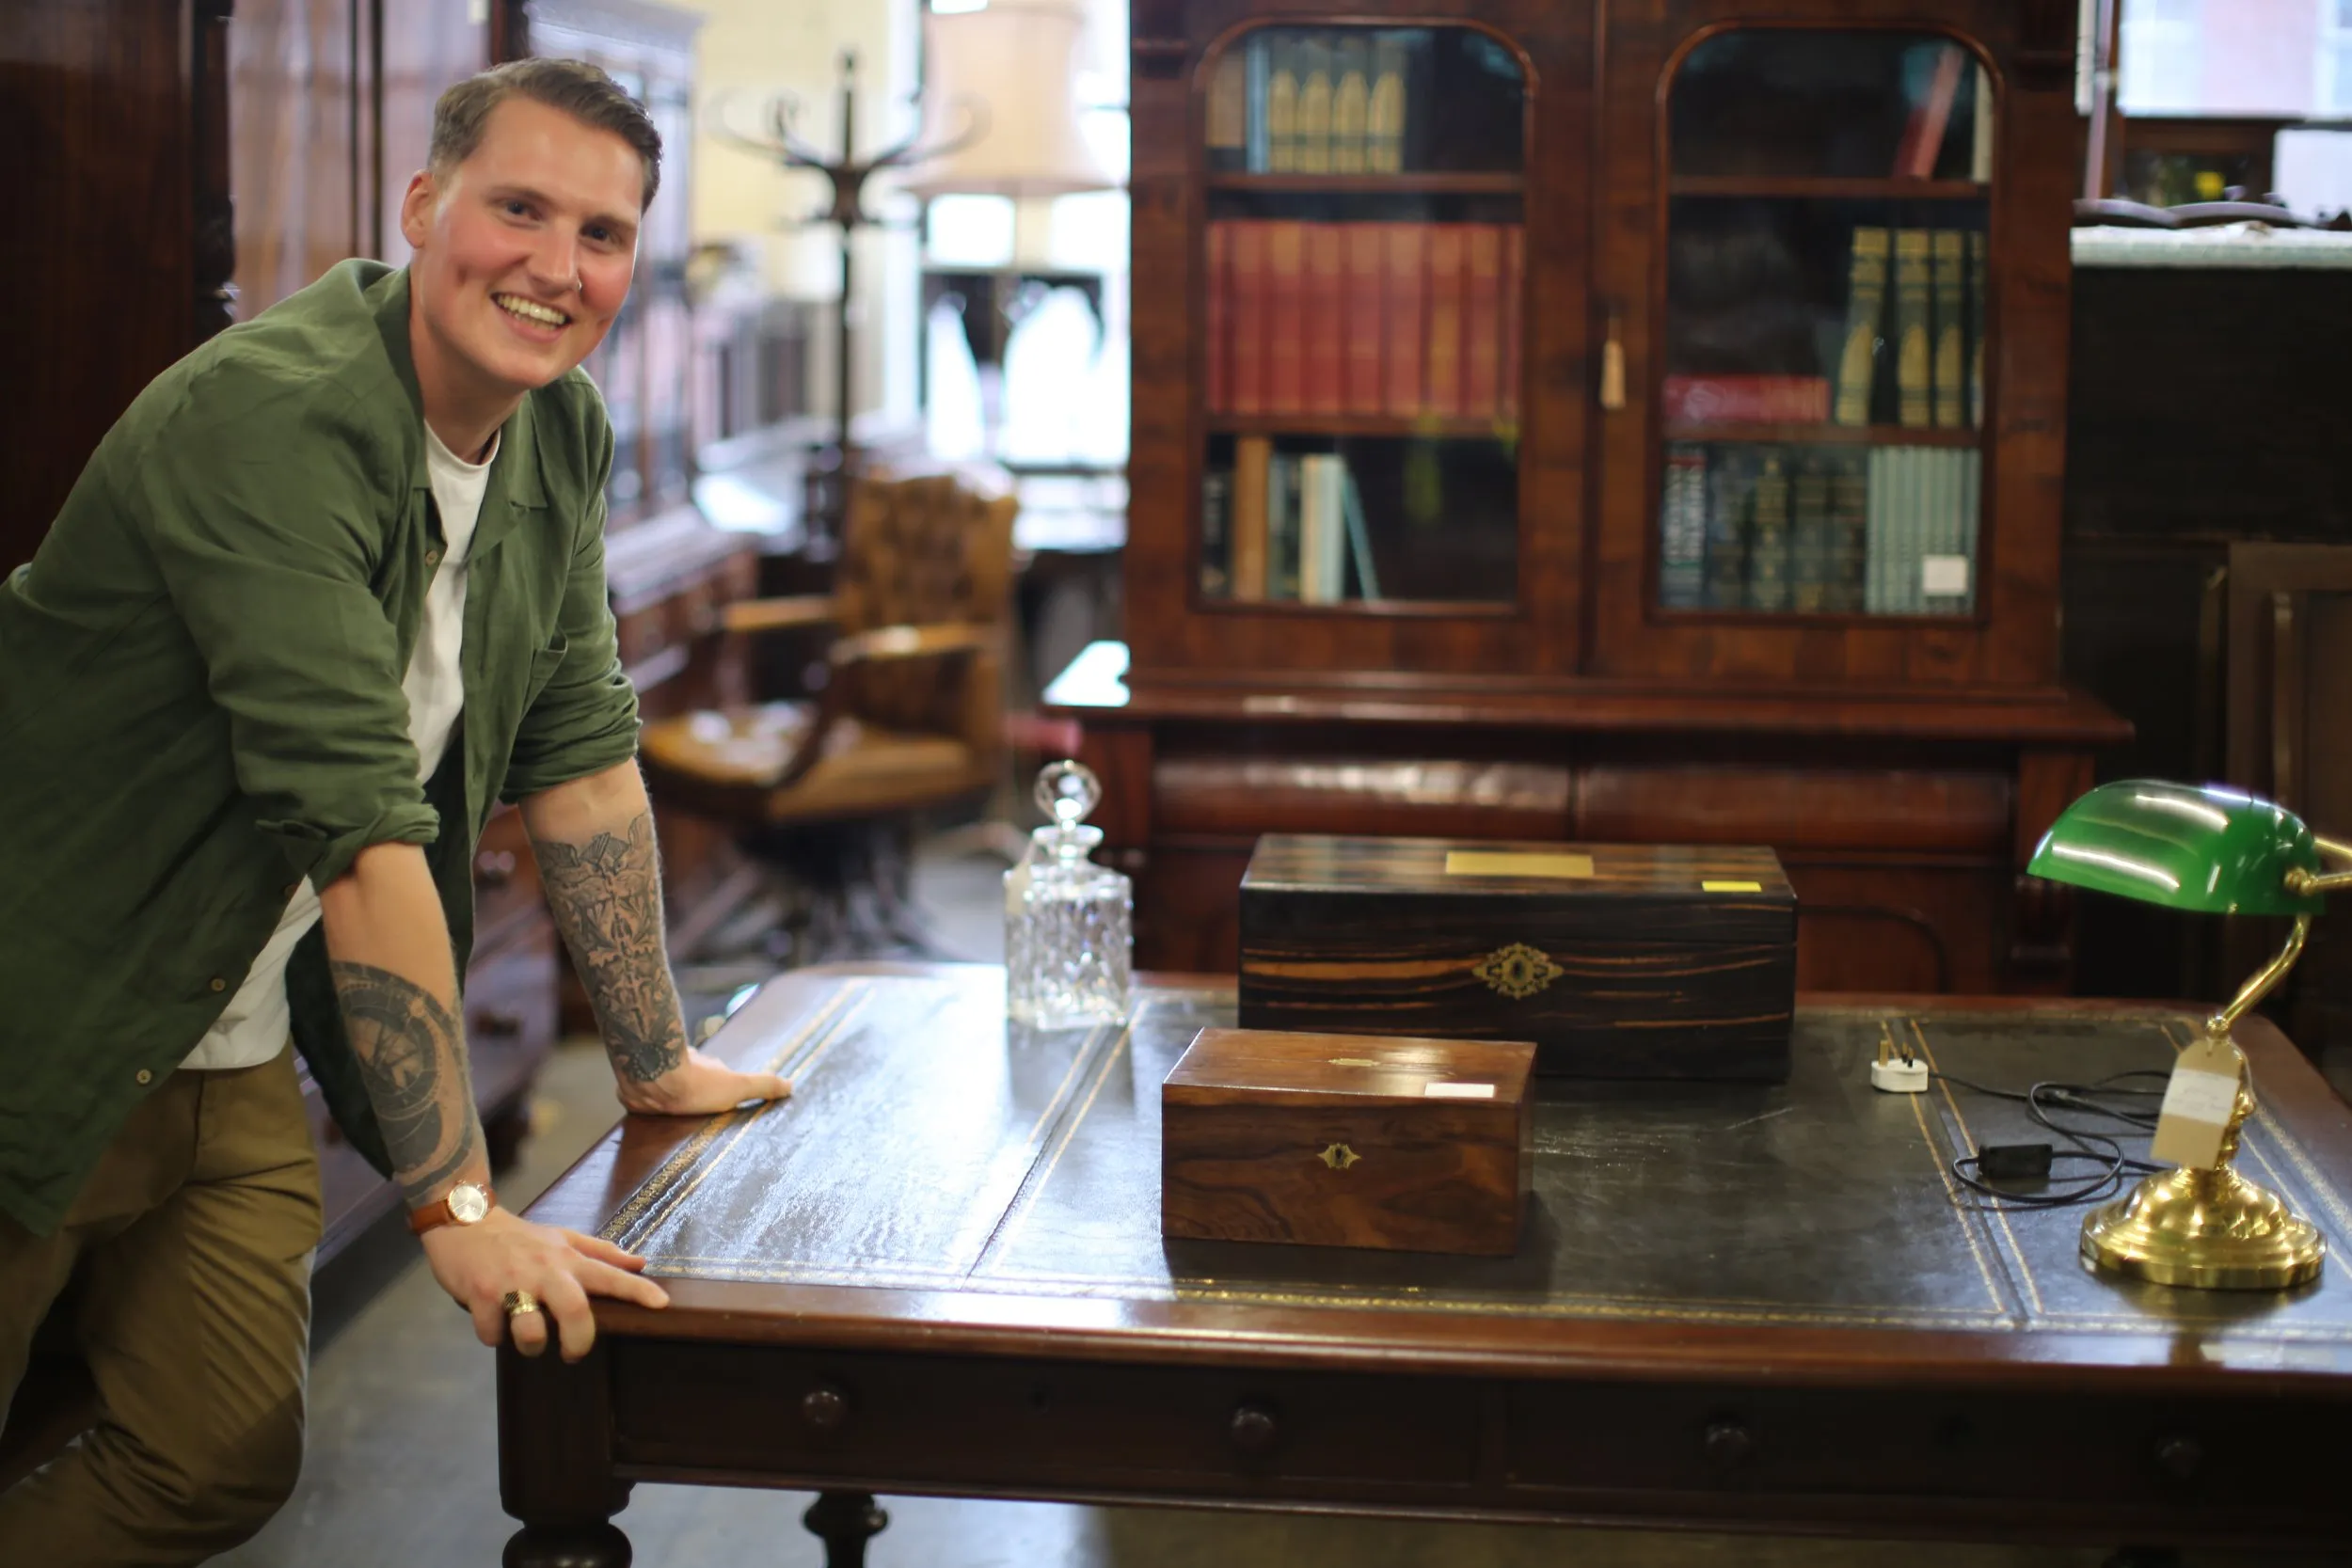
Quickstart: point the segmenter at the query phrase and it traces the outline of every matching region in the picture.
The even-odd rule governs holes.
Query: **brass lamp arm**
[[[2314,873],[2296,868],[2286,873],[2285,882],[2289,891],[2299,895],[2317,894],[2352,889],[2352,869]],[[2314,835],[2314,846],[2324,857],[2352,865],[2352,845]]]
[[[2227,1037],[2237,1020],[2279,984],[2293,967],[2302,952],[2311,925],[2310,915],[2298,915],[2282,949],[2259,972],[2249,978],[2223,1011],[2208,1020],[2207,1032],[2217,1038]]]

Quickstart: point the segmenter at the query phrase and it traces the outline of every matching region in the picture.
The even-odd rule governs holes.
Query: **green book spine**
[[[1704,536],[1704,606],[1709,609],[1740,609],[1745,602],[1747,523],[1755,470],[1752,452],[1745,449],[1716,447],[1710,479]]]
[[[1301,485],[1300,458],[1277,452],[1269,463],[1266,599],[1295,601],[1301,597]]]
[[[1229,529],[1232,475],[1228,469],[1211,469],[1201,476],[1201,552],[1200,571],[1200,590],[1204,597],[1223,598],[1231,592]]]
[[[1267,132],[1267,169],[1271,172],[1298,172],[1298,118],[1299,79],[1297,68],[1297,45],[1288,39],[1276,39],[1269,48],[1269,73],[1265,96],[1264,116]]]
[[[1899,423],[1908,427],[1929,426],[1932,421],[1932,365],[1930,235],[1925,230],[1898,230],[1894,237],[1895,338]]]
[[[1831,475],[1818,454],[1804,458],[1790,484],[1789,608],[1797,612],[1817,613],[1831,610],[1838,569],[1831,524],[1829,495]]]
[[[1834,612],[1858,613],[1866,610],[1866,587],[1868,563],[1868,469],[1865,453],[1845,453],[1838,456],[1828,485],[1829,528],[1835,572],[1830,595],[1823,608]]]
[[[1868,425],[1880,325],[1883,310],[1889,251],[1889,233],[1884,228],[1864,227],[1853,230],[1850,265],[1847,320],[1838,366],[1835,404],[1835,421],[1845,426]]]
[[[1749,535],[1747,591],[1747,608],[1767,611],[1786,611],[1790,606],[1790,482],[1778,454],[1767,453],[1762,460],[1762,470],[1755,483]]]
[[[1298,45],[1298,88],[1296,117],[1296,168],[1300,173],[1322,174],[1332,171],[1331,150],[1333,82],[1331,42],[1326,34],[1311,35]]]
[[[1366,160],[1368,173],[1401,173],[1406,107],[1406,45],[1393,34],[1382,34],[1374,40],[1366,123]]]
[[[1708,455],[1706,447],[1677,444],[1667,447],[1661,505],[1660,532],[1659,601],[1663,609],[1696,609],[1706,602]]]
[[[1330,167],[1335,174],[1359,174],[1367,171],[1367,128],[1369,113],[1371,52],[1369,42],[1360,32],[1343,33],[1333,49],[1335,84],[1333,91],[1330,140]]]
[[[1979,230],[1967,233],[1967,281],[1969,333],[1967,351],[1968,425],[1979,429],[1983,426],[1985,404],[1985,353],[1988,294],[1987,290],[1987,236]]]
[[[1892,542],[1888,534],[1894,482],[1892,447],[1873,447],[1867,454],[1865,488],[1867,501],[1866,521],[1866,575],[1865,611],[1873,614],[1892,613]]]
[[[1965,424],[1966,379],[1965,355],[1966,234],[1953,229],[1931,232],[1931,264],[1934,344],[1932,372],[1934,423],[1939,427],[1958,428]]]

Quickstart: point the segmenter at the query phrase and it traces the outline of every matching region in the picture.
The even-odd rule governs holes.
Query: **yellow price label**
[[[1748,880],[1706,880],[1701,883],[1703,891],[1713,893],[1759,893],[1763,890],[1759,882]]]

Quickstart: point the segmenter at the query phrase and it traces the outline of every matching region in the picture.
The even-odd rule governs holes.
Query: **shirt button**
[[[151,1071],[148,1069],[139,1069],[135,1075],[135,1082],[142,1086],[151,1083],[152,1075]]]
[[[437,547],[430,549],[425,553],[424,562],[429,566],[437,565],[442,556],[441,550]]]
[[[209,990],[216,993],[226,990],[226,982],[224,978],[215,976],[209,981]]]
[[[282,891],[282,895],[291,899],[299,891],[300,883],[299,882],[286,884]]]

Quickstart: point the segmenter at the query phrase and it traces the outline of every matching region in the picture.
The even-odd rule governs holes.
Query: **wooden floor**
[[[294,1500],[257,1540],[215,1561],[237,1568],[492,1568],[515,1525],[498,1507],[491,1362],[462,1315],[436,1287],[404,1229],[374,1234],[321,1283],[307,1469]],[[1430,1525],[1318,1517],[884,1498],[893,1524],[869,1547],[870,1568],[2097,1568],[2104,1550],[1845,1542],[1553,1528]],[[629,1533],[640,1568],[694,1565],[816,1568],[824,1560],[818,1542],[798,1525],[809,1496],[641,1485],[617,1523]],[[615,1119],[609,1070],[593,1044],[562,1049],[544,1081],[536,1132],[501,1196],[526,1203]],[[926,863],[917,888],[955,956],[993,961],[1000,957],[998,862]],[[2186,1568],[2315,1568],[2322,1560],[2202,1552]]]

